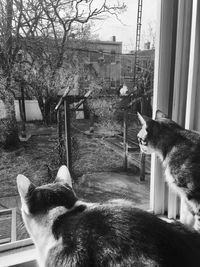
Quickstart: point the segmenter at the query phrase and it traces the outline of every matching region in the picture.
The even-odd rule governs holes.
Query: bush
[[[90,115],[91,115],[96,118],[95,120],[100,128],[103,128],[108,131],[108,130],[113,131],[120,131],[121,127],[120,124],[117,123],[116,116],[117,107],[119,106],[119,101],[120,101],[119,97],[115,96],[100,96],[98,97],[89,99],[87,102],[90,111]]]
[[[13,149],[17,148],[19,144],[18,131],[16,123],[11,120],[7,119],[1,119],[0,122],[0,133],[1,131],[0,140],[0,144],[4,147],[2,148],[9,149]]]

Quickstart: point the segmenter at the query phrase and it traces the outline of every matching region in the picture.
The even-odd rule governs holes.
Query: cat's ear
[[[155,120],[164,118],[168,118],[168,116],[161,111],[159,110],[156,111]]]
[[[140,122],[142,126],[146,126],[146,122],[143,116],[138,112],[137,111],[137,115]]]
[[[70,173],[67,167],[68,166],[63,165],[59,168],[56,178],[56,180],[54,181],[58,182],[67,183],[71,188],[72,186],[72,181]]]
[[[32,186],[32,188],[35,188],[35,185],[32,184],[28,178],[21,174],[20,173],[17,177],[17,183],[18,191],[20,195],[21,198],[24,199],[25,199],[28,193],[29,187]]]

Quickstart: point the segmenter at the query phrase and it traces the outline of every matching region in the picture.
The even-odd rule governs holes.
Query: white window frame
[[[179,1],[175,0],[158,0],[158,18],[157,41],[155,53],[155,65],[153,103],[153,118],[157,109],[161,110],[167,114],[175,121],[176,121],[186,128],[193,130],[200,131],[200,123],[199,119],[200,113],[200,37],[200,1],[196,0],[183,0]],[[162,168],[159,160],[154,154],[152,157],[151,178],[150,201],[150,209],[156,214],[164,214],[167,210],[168,214],[168,218],[176,219],[176,217],[180,212],[180,217],[184,208],[182,202],[180,210],[180,200],[177,202],[177,195],[166,186]]]
[[[16,241],[16,208],[10,208],[12,209],[8,209],[0,210],[0,215],[3,214],[9,214],[10,212],[11,218],[11,236],[10,238],[2,239],[0,241],[1,241],[0,246],[1,244],[1,243],[12,242]]]
[[[157,6],[158,10],[158,19],[157,40],[155,52],[155,60],[154,81],[153,104],[153,117],[155,117],[155,113],[157,109],[161,110],[165,113],[170,115],[170,108],[169,106],[172,95],[171,88],[171,84],[173,81],[173,72],[171,71],[174,64],[173,60],[175,45],[175,24],[177,8],[177,0],[158,0]],[[152,155],[151,168],[150,200],[150,209],[156,214],[163,214],[166,210],[166,205],[167,187],[165,186],[165,182],[161,165],[159,159],[154,155]]]
[[[31,238],[27,238],[27,239],[17,241],[1,245],[0,246],[0,255],[1,253],[0,260],[0,267],[10,266],[19,264],[27,262],[36,261],[37,256],[36,255],[36,250],[33,244],[33,242]]]
[[[1,215],[2,214],[10,214],[11,216],[11,233],[10,238],[2,240],[6,242],[9,241],[11,242],[7,243],[0,244],[0,267],[10,266],[27,262],[34,261],[36,260],[36,251],[31,238],[29,238],[21,240],[16,241],[16,208],[11,208],[13,209],[0,210]]]

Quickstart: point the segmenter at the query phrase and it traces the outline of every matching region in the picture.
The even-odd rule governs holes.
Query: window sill
[[[18,241],[13,243],[7,244],[1,247],[2,253],[1,251],[0,262],[0,267],[17,266],[38,266],[36,262],[36,251],[31,239],[26,239],[28,240]]]

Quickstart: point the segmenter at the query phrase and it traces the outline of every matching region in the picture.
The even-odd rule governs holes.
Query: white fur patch
[[[21,197],[22,198],[24,199],[26,197],[29,187],[31,184],[30,180],[28,178],[21,174],[20,173],[17,177],[17,185],[19,193]]]
[[[61,182],[66,183],[71,187],[72,187],[72,181],[70,173],[68,168],[66,167],[68,166],[62,165],[59,169],[56,177],[56,181],[57,181]]]
[[[171,174],[169,167],[167,167],[165,171],[166,180],[170,186],[172,184],[176,181],[175,180]]]
[[[177,186],[175,182],[175,180],[170,171],[170,169],[167,165],[165,172],[165,174],[166,180],[170,188],[181,197],[184,197],[185,199],[186,196],[183,188]]]
[[[149,144],[147,145],[145,145],[139,144],[141,151],[142,152],[149,155],[155,152],[155,148],[154,150]]]
[[[145,141],[142,141],[146,139],[148,134],[146,130],[146,125],[143,125],[142,129],[139,132],[137,136],[137,137],[141,139],[141,142],[140,140],[139,144],[141,151],[142,152],[146,154],[151,154],[155,152],[156,152],[155,149],[148,143],[147,145]]]
[[[61,243],[61,240],[56,240],[53,235],[52,232],[52,226],[54,221],[58,216],[63,214],[63,213],[67,212],[67,209],[63,207],[57,207],[53,209],[52,209],[48,212],[49,213],[44,215],[40,215],[33,217],[32,215],[26,214],[22,209],[22,214],[24,222],[29,233],[34,242],[35,245],[38,253],[38,259],[40,267],[41,267],[45,266],[45,262],[48,255],[49,250]]]
[[[87,206],[87,207],[91,207],[95,205],[94,203],[87,203],[80,201],[76,201],[75,205],[69,210],[62,206],[57,207],[49,210],[48,214],[33,216],[25,212],[23,208],[22,209],[22,216],[27,229],[30,235],[33,240],[37,250],[38,254],[38,259],[39,265],[40,267],[44,267],[49,252],[53,247],[58,246],[62,244],[62,239],[56,240],[53,235],[52,232],[52,226],[56,218],[61,215],[72,210],[77,207],[83,204]]]

